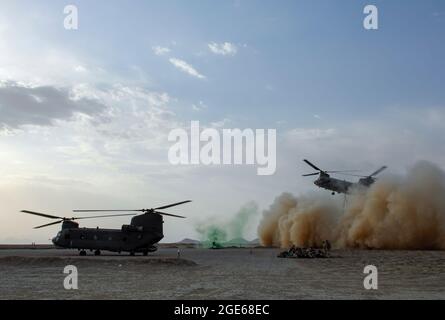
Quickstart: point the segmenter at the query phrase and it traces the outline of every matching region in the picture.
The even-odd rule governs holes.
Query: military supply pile
[[[223,245],[217,242],[213,241],[212,244],[211,249],[220,249],[224,248]]]
[[[329,252],[331,247],[330,243],[327,240],[323,242],[323,248],[305,247],[299,247],[293,246],[288,250],[282,252],[277,256],[280,258],[326,258],[330,257]]]

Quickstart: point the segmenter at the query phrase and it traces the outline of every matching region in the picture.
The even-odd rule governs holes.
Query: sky
[[[73,209],[94,208],[147,208],[189,199],[193,202],[169,211],[187,216],[186,221],[165,217],[164,242],[197,237],[196,225],[209,220],[223,221],[234,216],[239,209],[252,201],[258,205],[258,214],[246,230],[246,238],[254,239],[261,214],[282,191],[298,194],[316,190],[311,179],[301,175],[313,171],[301,161],[307,158],[326,170],[360,169],[369,174],[384,164],[390,168],[384,174],[401,174],[418,160],[429,160],[445,169],[445,78],[445,3],[439,0],[377,1],[241,1],[117,1],[1,0],[0,9],[0,243],[47,242],[57,231],[57,226],[39,230],[31,227],[48,222],[41,217],[26,216],[18,211],[25,209],[70,216]],[[190,128],[190,121],[199,121],[204,128],[277,129],[277,169],[274,175],[258,176],[254,166],[172,166],[168,160],[168,134],[173,128]],[[378,30],[367,30],[363,27],[364,7],[369,4],[378,7]],[[79,22],[77,30],[66,30],[64,8],[68,3],[77,6]],[[129,220],[125,218],[82,221],[82,226],[120,227]]]

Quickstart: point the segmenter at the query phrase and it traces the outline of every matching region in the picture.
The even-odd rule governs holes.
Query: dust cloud
[[[424,161],[418,163],[409,170],[405,176],[397,177],[383,177],[378,180],[368,189],[364,191],[353,190],[344,205],[342,196],[328,197],[314,194],[304,195],[297,197],[287,193],[278,196],[268,210],[264,211],[262,220],[258,228],[258,233],[262,244],[266,246],[276,246],[287,247],[291,245],[304,246],[321,246],[323,240],[330,240],[336,248],[409,249],[428,249],[445,250],[445,173],[437,165]]]

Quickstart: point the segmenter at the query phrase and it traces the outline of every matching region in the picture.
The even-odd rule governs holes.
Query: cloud
[[[160,56],[164,55],[170,52],[171,50],[167,47],[155,46],[151,48],[156,55]]]
[[[199,103],[198,104],[194,104],[192,105],[192,109],[195,111],[201,111],[205,109],[207,109],[207,105],[202,102],[204,101],[199,101]]]
[[[84,66],[80,65],[76,66],[76,68],[75,66],[74,71],[79,72],[87,72],[87,70]]]
[[[237,49],[236,45],[233,44],[229,42],[219,43],[213,42],[208,44],[208,46],[211,52],[218,55],[228,56],[232,56],[236,55],[238,49]]]
[[[336,133],[336,130],[332,128],[325,129],[319,128],[296,128],[287,132],[288,137],[293,139],[300,140],[315,140],[329,138],[333,137]]]
[[[215,128],[223,128],[231,122],[231,120],[227,118],[225,118],[219,121],[213,122],[210,123],[210,127]]]
[[[47,126],[52,125],[55,119],[66,120],[72,118],[74,114],[79,113],[87,115],[96,115],[101,113],[106,107],[94,99],[76,97],[70,90],[51,86],[30,87],[13,82],[0,83],[0,127],[4,127],[17,128],[23,125],[36,125]]]
[[[169,108],[168,104],[171,99],[167,93],[151,91],[140,87],[116,85],[112,87],[80,85],[69,92],[78,99],[86,99],[91,96],[106,107],[100,115],[85,115],[81,113],[75,113],[70,117],[57,117],[57,119],[44,122],[52,126],[24,126],[5,136],[0,135],[0,173],[3,182],[26,183],[39,180],[44,176],[53,179],[75,179],[81,175],[83,180],[96,186],[101,180],[111,184],[116,179],[137,184],[153,184],[153,179],[150,174],[163,172],[164,180],[173,175],[166,155],[169,145],[167,138],[169,131],[183,125],[177,121],[175,114]],[[0,119],[4,119],[0,112]]]
[[[71,142],[58,150],[64,153],[69,157],[70,161],[79,160],[84,163],[106,163],[116,169],[134,172],[143,167],[152,165],[165,163],[166,159],[167,136],[169,131],[180,126],[175,115],[170,109],[168,105],[172,98],[165,92],[156,92],[135,86],[116,85],[111,88],[80,86],[73,90],[78,97],[94,97],[108,107],[99,118],[84,119],[79,118],[74,122],[58,121],[59,128],[64,132],[58,135],[68,136]]]
[[[205,79],[206,77],[198,72],[193,66],[182,60],[175,58],[170,58],[169,60],[171,64],[172,64],[177,68],[182,71],[189,74],[190,75],[196,77],[200,79]]]

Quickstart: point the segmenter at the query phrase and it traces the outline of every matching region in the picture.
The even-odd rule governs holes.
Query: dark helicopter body
[[[359,189],[364,187],[368,188],[377,180],[373,177],[388,167],[385,166],[381,167],[380,169],[368,176],[363,176],[350,174],[348,175],[361,177],[357,183],[330,177],[329,173],[339,173],[350,172],[348,171],[325,171],[320,169],[306,159],[303,161],[319,172],[302,175],[305,176],[310,176],[319,175],[318,179],[314,181],[314,184],[319,187],[332,191],[333,196],[336,193],[341,193],[348,194],[354,188]]]
[[[69,221],[64,221],[62,225],[62,230],[51,240],[57,247],[84,250],[93,250],[97,253],[101,250],[116,252],[120,252],[141,253],[145,254],[158,250],[154,245],[164,238],[163,231],[163,220],[161,215],[155,214],[144,214],[132,218],[130,225],[123,225],[121,229],[80,228],[77,222]]]
[[[334,193],[344,193],[346,194],[354,184],[354,183],[330,177],[328,174],[320,174],[320,177],[316,180],[314,182],[315,185],[321,188],[323,188],[331,191]]]
[[[146,255],[157,250],[156,243],[163,239],[163,219],[162,215],[184,218],[184,217],[157,211],[159,209],[163,209],[189,202],[189,200],[153,209],[125,210],[73,210],[77,212],[128,211],[138,211],[144,213],[139,215],[131,214],[124,214],[67,218],[55,216],[37,212],[24,210],[22,212],[53,219],[59,219],[59,221],[36,227],[36,229],[62,223],[62,228],[52,240],[55,246],[62,248],[78,249],[82,256],[86,255],[86,250],[94,251],[94,255],[100,255],[101,250],[116,252],[129,252],[132,256],[136,253],[142,253]],[[83,228],[79,228],[79,224],[75,220],[94,218],[122,216],[130,216],[134,216],[129,225],[122,225],[121,229]]]

